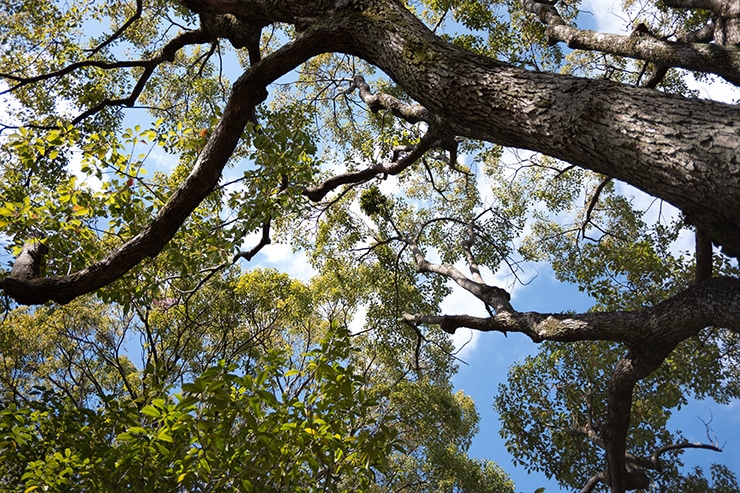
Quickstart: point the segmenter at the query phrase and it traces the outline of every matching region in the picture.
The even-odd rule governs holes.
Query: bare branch
[[[481,331],[516,332],[528,335],[535,343],[546,340],[568,342],[583,340],[599,340],[621,342],[629,345],[638,344],[650,349],[670,347],[696,334],[699,330],[712,325],[732,329],[740,324],[740,279],[719,277],[707,280],[697,286],[691,287],[654,306],[637,311],[591,312],[574,314],[503,311],[491,317],[485,318],[462,315],[439,315],[403,314],[403,320],[421,324],[438,325],[447,333],[454,333],[457,328],[465,327]],[[421,265],[422,272],[433,272],[447,276],[472,293],[486,288],[468,279],[452,266],[428,264]],[[416,256],[424,262],[422,252],[415,252]]]
[[[580,491],[580,493],[588,493],[592,492],[597,485],[602,482],[606,482],[607,477],[605,472],[600,472],[593,476]]]
[[[582,226],[581,231],[582,236],[585,237],[587,227],[591,220],[591,215],[594,209],[598,202],[600,195],[604,188],[608,185],[612,178],[608,177],[600,182],[593,194],[587,208]]]
[[[415,259],[417,272],[440,274],[452,280],[464,289],[472,294],[492,308],[498,313],[506,312],[507,313],[514,311],[509,302],[510,298],[510,294],[503,289],[470,279],[453,266],[448,264],[435,264],[428,261],[419,247],[416,242],[409,238],[402,239],[409,247]],[[480,327],[469,327],[481,330]],[[496,330],[506,331],[503,329],[495,329]],[[451,333],[455,333],[453,329]]]
[[[426,122],[431,124],[435,122],[436,118],[426,108],[421,105],[413,105],[405,103],[392,96],[383,93],[379,94],[373,94],[369,86],[361,75],[356,75],[347,92],[357,88],[361,98],[373,113],[385,109],[395,116],[403,119],[411,123]]]
[[[243,251],[238,252],[233,258],[232,262],[236,262],[238,259],[243,258],[249,262],[264,246],[271,244],[270,231],[271,218],[268,218],[263,224],[262,231],[262,235],[258,244],[251,249],[247,252]]]
[[[683,442],[685,443],[671,444],[665,445],[657,449],[652,455],[650,460],[656,470],[660,470],[660,462],[659,458],[663,453],[675,450],[694,448],[695,449],[701,449],[710,450],[718,452],[722,452],[722,449],[716,445],[710,444]]]

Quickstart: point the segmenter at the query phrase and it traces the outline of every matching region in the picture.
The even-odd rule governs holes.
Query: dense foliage
[[[679,458],[692,447],[719,449],[719,443],[691,444],[667,420],[692,397],[726,404],[740,399],[740,172],[740,109],[698,98],[697,79],[729,90],[740,84],[740,11],[735,0],[624,0],[619,3],[623,34],[596,34],[593,12],[609,6],[583,0],[266,1],[168,0],[42,2],[19,0],[0,4],[0,90],[8,102],[0,120],[0,232],[6,251],[0,285],[6,294],[6,313],[0,326],[0,485],[11,491],[499,491],[513,491],[513,484],[497,465],[466,456],[479,419],[470,398],[451,387],[456,367],[449,335],[459,329],[522,333],[541,344],[540,351],[513,367],[494,401],[513,460],[580,491],[739,491],[735,473],[722,464],[683,475]],[[536,266],[546,266],[561,281],[575,284],[596,302],[588,313],[524,313],[515,308]],[[283,247],[307,264],[304,280],[253,265]],[[474,297],[486,314],[440,315],[440,305],[454,285]]]

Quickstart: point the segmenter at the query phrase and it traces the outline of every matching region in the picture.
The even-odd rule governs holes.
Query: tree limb
[[[136,0],[136,6],[134,14],[114,33],[110,36],[103,42],[93,49],[89,51],[90,55],[88,56],[92,56],[114,41],[119,37],[137,20],[141,17],[142,12],[143,8],[143,4],[142,0]]]
[[[656,305],[637,311],[591,312],[574,314],[503,311],[491,317],[484,318],[465,315],[442,315],[404,314],[402,320],[421,324],[438,325],[448,333],[454,333],[456,329],[465,327],[486,332],[516,332],[529,336],[535,343],[546,340],[568,342],[584,340],[598,340],[619,342],[631,345],[650,345],[670,346],[695,335],[700,330],[708,326],[724,327],[731,329],[740,326],[740,280],[734,278],[718,277],[703,282],[699,285],[688,288]],[[465,278],[452,266],[438,267],[422,270],[447,275],[463,287],[470,286],[472,295],[482,287]]]
[[[317,186],[304,188],[303,194],[310,200],[316,202],[323,199],[328,193],[342,185],[361,183],[380,175],[396,175],[416,162],[429,150],[434,147],[441,135],[437,129],[432,128],[422,137],[418,144],[413,147],[412,150],[396,161],[384,165],[380,164],[359,170],[345,173],[333,176],[325,180]]]
[[[118,279],[145,258],[156,256],[174,235],[185,220],[200,203],[217,185],[223,168],[231,157],[247,122],[253,118],[256,106],[266,98],[267,85],[327,47],[325,31],[317,30],[308,35],[298,38],[251,67],[235,82],[221,119],[198,157],[190,174],[175,191],[151,222],[138,234],[107,257],[80,271],[67,276],[47,278],[22,279],[11,275],[2,280],[1,286],[10,297],[23,304],[40,304],[51,300],[64,304],[78,296],[96,290]]]
[[[692,283],[697,284],[707,279],[711,278],[713,271],[713,250],[711,238],[698,228],[695,228],[695,274]]]
[[[538,16],[543,23],[548,26],[546,33],[550,43],[565,42],[569,48],[596,51],[652,62],[660,66],[680,67],[690,70],[716,74],[736,85],[740,85],[740,48],[731,45],[727,46],[705,43],[689,43],[665,41],[652,36],[636,32],[628,36],[579,29],[566,24],[553,6],[531,0],[521,0],[522,5],[530,12]]]

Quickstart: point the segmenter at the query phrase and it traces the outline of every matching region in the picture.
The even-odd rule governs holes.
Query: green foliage
[[[115,488],[120,491],[312,491],[337,490],[337,481],[350,482],[354,491],[366,491],[373,478],[373,470],[382,467],[396,434],[393,429],[370,418],[376,405],[367,394],[361,377],[339,362],[346,359],[349,349],[347,335],[336,334],[305,354],[303,368],[291,368],[284,352],[266,354],[261,369],[245,373],[234,365],[213,367],[182,387],[179,395],[153,390],[144,401],[108,399],[95,411],[71,407],[60,394],[46,392],[28,408],[12,405],[4,410],[0,420],[2,482],[9,491],[31,491],[35,488],[58,490],[66,489],[105,491]]]
[[[417,485],[417,491],[438,491],[442,487],[471,489],[486,484],[484,491],[513,491],[510,481],[498,467],[468,458],[465,452],[476,429],[478,417],[470,397],[452,391],[448,380],[454,368],[440,364],[429,368],[433,379],[412,379],[398,356],[408,348],[406,338],[389,347],[390,339],[350,334],[346,328],[363,296],[353,297],[355,278],[338,276],[336,271],[305,284],[273,270],[257,270],[217,281],[185,300],[170,299],[162,289],[148,307],[144,299],[132,300],[131,316],[88,298],[77,300],[67,307],[40,307],[34,311],[16,310],[5,320],[0,345],[3,410],[0,414],[0,483],[9,491],[53,490],[188,491],[371,491],[390,486]],[[130,362],[127,352],[140,353],[144,364],[141,370]],[[443,361],[443,354],[432,355],[437,345],[423,349],[422,356]],[[146,342],[134,350],[133,341]]]
[[[570,343],[544,343],[540,352],[511,368],[506,383],[500,385],[494,406],[501,416],[501,433],[517,463],[532,471],[540,471],[566,485],[577,489],[601,469],[601,451],[588,436],[589,431],[599,431],[606,418],[606,398],[612,370],[624,351],[613,343]],[[716,330],[707,330],[696,340],[687,340],[670,355],[659,370],[639,382],[634,393],[631,418],[634,424],[627,441],[627,450],[637,456],[650,456],[656,448],[666,444],[686,442],[680,431],[672,432],[667,429],[668,420],[674,412],[687,404],[689,397],[708,398],[721,402],[739,398],[734,367],[739,354],[736,337],[720,336]],[[664,492],[685,480],[679,472],[681,463],[679,459],[655,475],[654,480]],[[718,355],[719,347],[728,351],[723,355]]]
[[[595,300],[594,310],[635,310],[655,305],[688,286],[693,274],[693,253],[677,251],[676,244],[691,229],[680,217],[651,219],[647,208],[634,203],[624,185],[544,156],[532,156],[473,141],[455,141],[456,161],[448,143],[434,148],[398,176],[382,176],[342,188],[317,204],[308,203],[304,192],[331,176],[389,164],[418,143],[429,127],[367,108],[348,82],[363,75],[374,91],[413,105],[405,91],[363,59],[329,52],[311,59],[275,86],[244,132],[220,183],[157,256],[140,263],[114,284],[69,305],[10,310],[0,326],[0,486],[9,491],[300,491],[513,491],[513,485],[497,465],[469,458],[466,452],[479,420],[470,397],[453,391],[449,381],[456,369],[448,336],[435,328],[413,327],[398,320],[405,313],[435,314],[451,288],[444,277],[420,272],[411,244],[429,258],[460,267],[473,258],[488,273],[521,275],[524,262],[547,262],[559,280],[575,284]],[[230,84],[248,64],[246,55],[223,39],[182,48],[138,87],[145,65],[178,32],[194,32],[200,19],[178,1],[144,0],[142,15],[133,21],[135,2],[44,2],[25,0],[0,3],[0,74],[12,100],[3,116],[0,180],[0,235],[13,258],[28,238],[40,238],[50,249],[44,276],[68,275],[98,261],[144,230],[191,171],[222,115]],[[575,489],[603,467],[601,453],[582,432],[603,422],[609,375],[625,348],[607,343],[550,344],[512,369],[496,400],[508,447],[517,462]],[[654,67],[613,55],[560,48],[549,43],[543,24],[516,0],[423,0],[406,3],[423,21],[456,46],[524,68],[606,78],[639,86]],[[682,435],[666,428],[669,417],[692,397],[727,403],[740,397],[740,338],[734,333],[709,327],[677,348],[661,367],[636,387],[628,449],[642,456]],[[268,268],[242,271],[231,264],[270,224],[270,240],[305,250],[317,275],[305,283]],[[625,0],[631,23],[643,22],[657,38],[676,39],[708,23],[708,11],[667,8],[662,2]],[[679,475],[680,460],[667,465],[655,481],[665,491],[736,491],[736,479],[725,467]],[[294,27],[278,25],[264,30],[263,55],[297,36]],[[658,87],[662,91],[691,95],[685,73],[671,69]],[[566,23],[584,20],[581,1],[563,0],[556,4]],[[714,274],[738,276],[737,262],[716,253]],[[140,88],[135,104],[105,105],[127,97]],[[74,64],[84,65],[68,74],[45,77]],[[111,38],[130,19],[132,27]]]

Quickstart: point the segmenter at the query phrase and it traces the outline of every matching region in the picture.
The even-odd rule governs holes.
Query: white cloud
[[[450,280],[448,284],[453,290],[440,304],[440,314],[449,315],[469,315],[479,317],[488,317],[489,315],[484,303],[473,295]],[[513,303],[520,291],[521,285],[513,282],[510,273],[504,268],[495,274],[485,266],[480,266],[481,274],[485,282],[489,285],[500,287],[510,292]],[[464,360],[472,355],[477,348],[482,332],[468,329],[458,329],[452,338],[455,349],[461,352],[457,356]],[[467,275],[468,267],[462,260],[454,266],[459,270]],[[428,256],[429,261],[435,260]]]
[[[487,317],[488,313],[483,302],[476,298],[471,294],[458,286],[451,281],[448,282],[453,289],[452,293],[447,296],[440,305],[440,313],[447,315],[465,314],[473,316]],[[472,330],[465,328],[460,328],[451,337],[456,351],[460,352],[456,355],[464,360],[472,354],[477,347],[482,332]]]
[[[696,80],[692,75],[686,77],[687,84],[690,89],[699,91],[699,98],[704,99],[731,104],[740,102],[740,88],[729,83],[719,78],[714,78],[708,82]]]
[[[360,305],[357,309],[349,325],[349,329],[352,334],[356,334],[363,330],[367,317],[368,310],[366,305]]]
[[[273,268],[285,273],[296,279],[303,281],[307,281],[317,273],[310,264],[305,251],[294,251],[293,247],[288,243],[274,242],[264,246],[252,260],[243,264],[244,268],[249,269],[261,267],[266,268]],[[262,235],[262,231],[256,231],[246,236],[242,242],[241,249],[244,251],[248,251],[255,247],[260,241]]]
[[[588,23],[589,19],[596,24],[594,30],[607,33],[622,34],[630,30],[631,24],[628,16],[621,7],[620,2],[615,1],[610,4],[602,0],[584,0],[581,5],[581,19]]]

